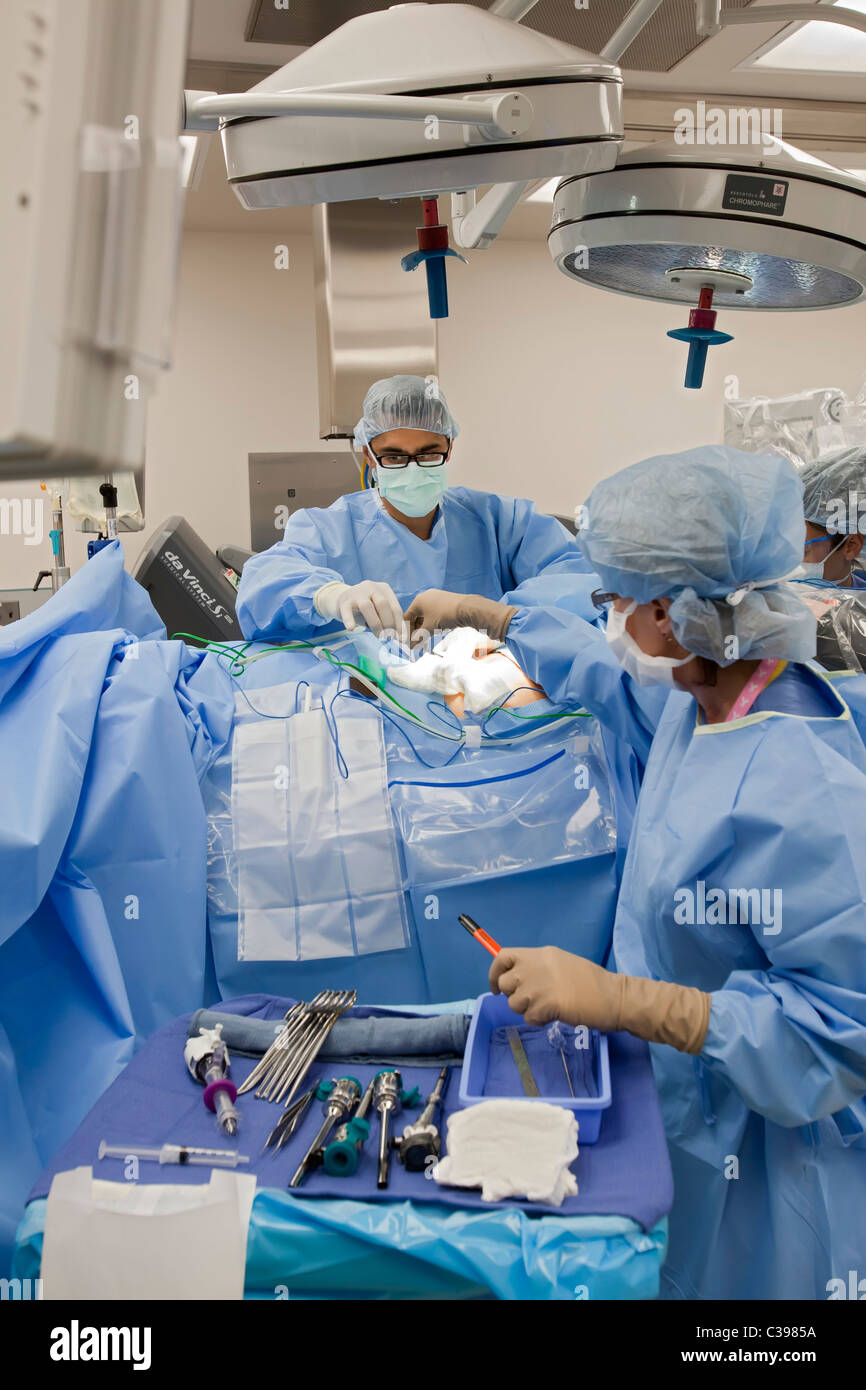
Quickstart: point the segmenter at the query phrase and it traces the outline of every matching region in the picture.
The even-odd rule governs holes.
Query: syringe
[[[165,1143],[160,1148],[131,1145],[109,1144],[103,1139],[98,1147],[98,1158],[113,1157],[124,1159],[132,1157],[167,1164],[171,1163],[233,1168],[241,1164],[249,1163],[250,1158],[234,1151]]]

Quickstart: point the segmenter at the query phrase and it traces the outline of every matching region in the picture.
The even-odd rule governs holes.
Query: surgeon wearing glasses
[[[342,496],[327,509],[301,509],[290,517],[280,542],[245,563],[238,594],[237,615],[247,639],[309,636],[311,629],[367,627],[378,636],[384,633],[406,636],[403,614],[419,591],[437,589],[532,605],[553,603],[575,574],[587,574],[590,569],[572,537],[556,518],[538,513],[533,502],[450,484],[448,469],[457,425],[435,380],[402,374],[375,382],[368,391],[354,438],[373,475],[376,487]]]

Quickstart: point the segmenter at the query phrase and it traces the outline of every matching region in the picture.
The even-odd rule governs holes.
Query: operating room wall
[[[470,253],[469,265],[449,264],[451,318],[440,325],[440,378],[462,430],[452,465],[454,482],[533,497],[546,511],[571,512],[597,479],[640,457],[721,439],[724,388],[735,375],[744,394],[782,394],[819,385],[834,385],[853,393],[866,375],[866,306],[808,314],[720,313],[719,326],[736,335],[733,343],[711,351],[704,390],[687,392],[682,385],[686,348],[664,335],[688,319],[683,307],[648,303],[572,284],[555,270],[543,240],[499,242],[489,253]],[[174,369],[161,381],[148,418],[146,528],[123,539],[130,566],[157,524],[172,513],[184,514],[209,545],[249,541],[247,453],[327,448],[318,438],[311,237],[303,235],[278,236],[272,232],[189,232],[184,236],[175,327]],[[43,543],[30,546],[22,536],[0,534],[0,589],[31,584],[38,569],[51,567],[47,519]],[[86,537],[72,531],[67,550],[73,571],[84,561]],[[5,486],[2,496],[37,496],[35,485]],[[288,247],[288,268],[277,268],[275,247]]]

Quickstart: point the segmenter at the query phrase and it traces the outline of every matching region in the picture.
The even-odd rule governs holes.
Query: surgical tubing
[[[381,708],[380,713],[383,718],[388,720],[405,739],[417,760],[430,770],[436,770],[441,767],[447,767],[458,757],[464,746],[462,738],[454,741],[459,745],[446,761],[441,764],[430,764],[420,754],[407,733],[400,725],[396,716]],[[366,703],[366,697],[349,690],[342,690],[335,694],[333,703],[340,696]]]
[[[464,781],[448,784],[453,788],[458,788],[486,785],[519,778],[541,770],[565,755],[567,749],[563,749],[532,767],[487,778]],[[388,782],[388,787],[401,785],[410,786],[420,786],[440,788],[442,783],[411,780],[396,780]]]
[[[275,653],[287,650],[314,650],[318,647],[327,661],[338,669],[351,671],[359,682],[375,693],[376,697],[388,701],[402,716],[429,734],[463,746],[465,741],[465,735],[462,731],[454,738],[420,719],[398,701],[387,691],[370,680],[360,668],[353,663],[339,660],[324,646],[325,642],[338,638],[342,645],[350,638],[351,634],[338,632],[316,641],[307,642],[303,641],[269,645],[263,650],[247,656],[248,649],[253,643],[249,641],[240,649],[223,644],[211,642],[207,644],[206,650],[215,652],[219,657],[227,656],[233,668],[240,665],[242,674],[247,665]],[[551,723],[564,719],[592,717],[587,711],[576,711],[538,715],[523,715],[500,704],[486,713],[482,722],[482,739],[487,743],[507,743],[511,737],[508,733],[484,734],[484,727],[495,714],[501,712],[507,713],[511,718],[526,722]],[[262,718],[279,719],[289,716],[265,714],[254,707],[245,691],[240,692],[253,713]],[[331,736],[334,741],[338,764],[346,766],[340,750],[335,720]],[[425,766],[433,767],[421,758],[405,731],[400,729],[413,752]],[[185,633],[175,633],[172,638],[191,638],[197,641],[206,641],[195,634]],[[393,713],[389,718],[396,728],[401,729]],[[239,675],[231,668],[227,673],[236,681]],[[535,686],[525,686],[517,689],[535,690]],[[341,770],[340,775],[345,778],[349,773]],[[434,716],[444,724],[437,711]],[[294,709],[297,713],[297,691]],[[332,713],[333,699],[330,706]]]

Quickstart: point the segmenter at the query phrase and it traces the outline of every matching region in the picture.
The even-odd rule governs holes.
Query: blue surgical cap
[[[444,435],[451,440],[458,435],[458,428],[435,377],[425,378],[412,375],[396,375],[373,383],[367,392],[363,405],[363,414],[354,431],[355,446],[359,449],[367,447],[374,438],[390,430],[409,428]]]
[[[815,651],[815,619],[799,597],[796,587],[782,582],[802,560],[805,537],[801,482],[792,464],[781,457],[749,454],[724,446],[707,446],[675,454],[653,457],[625,469],[599,483],[589,496],[577,542],[607,590],[644,604],[660,597],[671,597],[670,618],[676,639],[688,650],[724,666],[743,658],[811,659]]]
[[[859,446],[831,452],[806,465],[801,473],[805,519],[834,534],[866,533],[866,449]]]

